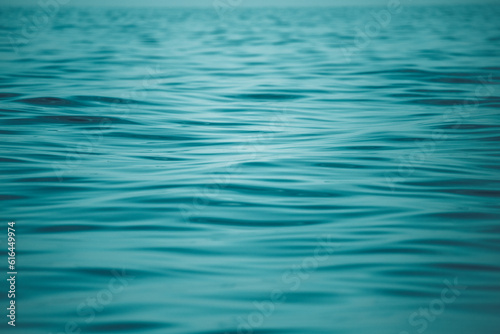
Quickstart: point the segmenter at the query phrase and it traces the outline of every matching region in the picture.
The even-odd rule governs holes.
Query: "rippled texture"
[[[2,9],[0,98],[2,199],[2,221],[17,221],[18,281],[18,325],[5,331],[26,334],[80,330],[84,333],[167,333],[180,334],[271,333],[498,333],[500,301],[499,225],[500,121],[500,24],[498,7],[406,7],[392,16],[388,24],[364,37],[355,30],[373,26],[375,8],[236,9],[219,14],[213,9],[61,9],[50,21],[14,53],[8,33],[21,34],[24,17],[38,16],[37,9]],[[2,305],[7,305],[6,293],[1,292]]]

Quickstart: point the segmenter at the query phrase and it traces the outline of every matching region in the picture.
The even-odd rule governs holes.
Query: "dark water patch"
[[[243,162],[239,164],[240,167],[245,168],[257,167],[260,168],[270,168],[276,165],[274,163],[259,161],[249,161],[247,162]],[[288,180],[273,180],[273,182],[278,182],[280,181],[285,182]]]
[[[111,124],[137,124],[135,122],[121,118],[115,117],[98,116],[68,115],[55,115],[51,116],[40,116],[36,117],[36,120],[44,123],[65,124],[69,125],[88,124],[102,124],[103,128],[107,128]]]
[[[84,101],[97,102],[105,104],[117,104],[121,105],[136,104],[147,104],[146,102],[130,99],[112,97],[98,96],[74,96],[73,99],[80,101]]]
[[[72,107],[83,106],[83,104],[67,99],[60,98],[54,97],[41,97],[37,98],[29,98],[16,100],[16,102],[19,102],[32,105],[46,106],[57,107],[66,107],[70,106]]]
[[[464,248],[464,249],[473,244],[472,243],[471,241],[458,240],[448,239],[435,239],[425,240],[419,239],[421,240],[412,240],[411,243],[416,244],[427,245],[431,245],[441,247],[447,247],[451,246],[455,247]]]
[[[110,132],[105,135],[108,137],[112,137],[132,139],[150,140],[159,141],[163,141],[167,142],[172,141],[191,141],[196,139],[195,137],[191,137],[180,135],[159,135],[161,134],[154,135],[137,133],[117,132]]]
[[[495,214],[482,212],[473,212],[465,211],[461,212],[453,212],[437,213],[432,215],[441,218],[451,219],[458,220],[473,220],[494,219],[498,219],[500,218],[500,214],[498,213]]]
[[[252,73],[243,73],[232,71],[211,71],[211,74],[221,77],[221,78],[226,77],[235,77],[239,78],[246,77],[253,77],[256,75]],[[166,83],[168,84],[163,84],[166,85],[172,85],[172,83]],[[174,83],[174,85],[178,85],[178,83]]]
[[[298,219],[282,221],[278,220],[269,221],[267,220],[260,220],[238,219],[229,219],[221,218],[205,217],[199,216],[201,217],[191,217],[189,222],[195,223],[213,225],[231,226],[248,227],[259,227],[263,228],[276,227],[299,226],[308,225],[314,225],[323,223],[325,222],[318,221],[304,220]]]
[[[500,272],[500,266],[486,265],[474,263],[438,263],[430,265],[433,267],[436,268],[459,270],[466,271],[479,272],[483,271],[484,272]]]
[[[12,113],[16,113],[23,112],[19,110],[7,109],[0,109],[0,113],[7,113],[7,114]]]
[[[394,94],[389,94],[388,96],[396,98],[409,97],[422,97],[427,96],[423,94],[401,93],[396,93]]]
[[[251,93],[247,94],[243,94],[227,96],[228,97],[234,99],[250,100],[271,101],[291,100],[302,99],[306,97],[305,95],[295,94],[283,94],[263,93]]]
[[[142,331],[149,331],[159,329],[164,329],[173,328],[177,326],[173,323],[159,323],[139,321],[124,321],[119,323],[114,322],[110,323],[97,324],[85,325],[84,328],[90,331],[99,332],[97,331],[108,332],[117,332],[124,333]]]
[[[24,74],[18,74],[14,76],[20,78],[27,78],[31,79],[35,78],[40,79],[57,79],[58,77],[53,75],[39,74],[28,74],[30,75]]]
[[[369,252],[370,254],[383,255],[399,254],[422,255],[434,255],[439,253],[439,251],[432,249],[427,249],[420,247],[409,247],[395,246],[391,247],[380,246],[370,249]],[[352,253],[346,250],[345,254],[350,254]]]
[[[478,85],[483,84],[483,81],[479,79],[466,78],[454,77],[438,77],[436,78],[426,79],[432,82],[440,83],[453,84],[473,84]]]
[[[27,161],[20,159],[16,159],[4,157],[0,157],[0,162],[13,163],[22,163]]]
[[[195,248],[167,247],[160,247],[152,248],[147,247],[140,249],[148,252],[152,252],[157,253],[155,252],[170,254],[177,254],[200,255],[211,255],[224,254],[222,253],[224,252],[211,249],[205,248],[207,247],[201,248]]]
[[[0,93],[0,99],[6,99],[18,97],[22,95],[23,94],[11,93]]]
[[[156,156],[137,156],[137,158],[145,159],[149,160],[160,161],[166,161],[164,162],[173,161],[183,161],[186,159],[182,158],[174,157]]]
[[[0,201],[9,200],[13,200],[26,199],[30,197],[26,196],[14,195],[6,194],[0,194]]]
[[[500,190],[495,190],[475,189],[447,189],[446,192],[462,195],[471,196],[477,197],[475,196],[484,197],[500,197]]]
[[[346,146],[342,148],[347,150],[354,151],[361,151],[366,150],[371,151],[375,151],[388,149],[389,148],[385,146],[367,145],[356,145],[352,146]]]
[[[97,277],[103,277],[112,278],[118,276],[125,276],[135,278],[133,279],[142,277],[144,278],[149,277],[157,275],[151,271],[143,270],[138,270],[127,268],[128,269],[122,268],[112,268],[90,267],[85,267],[83,268],[71,268],[67,270],[75,274]]]
[[[459,106],[472,107],[475,105],[481,105],[491,103],[492,101],[485,99],[480,100],[478,99],[417,99],[415,100],[406,101],[403,103],[410,103],[426,105],[447,106]]]
[[[344,194],[332,191],[315,191],[311,189],[299,189],[276,187],[271,188],[264,186],[253,185],[247,184],[233,184],[226,185],[225,189],[229,190],[227,191],[242,192],[248,194],[258,194],[270,196],[274,195],[283,196],[306,197],[324,197],[328,198],[333,197],[340,197],[344,195]]]
[[[209,122],[190,120],[177,120],[172,122],[179,124],[193,126],[213,126],[230,127],[234,127],[248,125],[252,125],[252,123],[247,123],[237,122],[239,123],[231,122]],[[219,108],[215,108],[212,110],[216,111],[220,110]]]
[[[143,225],[123,226],[122,225],[121,230],[128,231],[133,231],[137,232],[142,231],[151,231],[158,232],[162,231],[171,232],[183,232],[196,230],[199,228],[196,228],[191,225],[185,224],[187,225],[181,226],[183,225],[177,226],[155,225]]]
[[[451,89],[434,89],[436,90],[430,89],[411,89],[410,91],[422,93],[442,94],[454,93],[458,93],[457,94],[466,92],[465,90]]]
[[[485,137],[479,139],[482,141],[495,142],[500,142],[500,136],[489,136]]]
[[[18,182],[25,183],[42,183],[53,182],[60,183],[61,179],[57,177],[38,177],[34,178],[22,178],[17,180]],[[64,180],[65,182],[76,181],[82,180],[82,178],[74,177],[65,177]]]
[[[105,229],[103,226],[97,225],[92,225],[70,224],[66,224],[64,225],[48,225],[34,228],[34,233],[65,233],[74,232],[72,233],[80,232],[84,232],[97,231]]]
[[[459,128],[463,130],[473,130],[492,129],[496,129],[500,128],[500,124],[463,124],[463,123],[458,125],[456,124],[444,124],[437,127],[437,128],[442,129],[455,129]]]
[[[322,167],[333,168],[348,169],[367,168],[367,166],[358,164],[338,163],[314,163],[313,166]]]
[[[353,75],[369,75],[367,76],[382,74],[396,74],[413,75],[417,75],[428,76],[434,74],[435,72],[425,70],[408,68],[397,68],[395,69],[381,70],[371,71],[354,72]]]

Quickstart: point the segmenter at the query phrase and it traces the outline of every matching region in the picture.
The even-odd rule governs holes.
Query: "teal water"
[[[181,334],[288,333],[312,334],[397,333],[498,333],[500,304],[500,176],[500,34],[499,7],[414,7],[403,4],[401,12],[383,16],[380,8],[253,9],[237,8],[218,14],[215,9],[79,9],[62,7],[46,21],[38,9],[1,9],[0,80],[0,152],[2,236],[8,221],[16,220],[17,254],[17,327],[11,328],[2,312],[2,333],[164,333]],[[5,279],[0,298],[3,310],[8,304]],[[2,237],[2,264],[6,270],[6,237]]]

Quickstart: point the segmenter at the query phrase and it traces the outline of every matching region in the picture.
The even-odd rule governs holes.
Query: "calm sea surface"
[[[246,333],[277,334],[498,333],[500,326],[500,7],[412,7],[402,2],[401,12],[384,12],[385,8],[261,9],[232,8],[180,9],[76,9],[58,5],[45,15],[41,8],[0,10],[0,140],[2,270],[6,276],[7,222],[16,220],[16,329],[6,325],[7,282],[2,282],[2,333],[65,333],[225,334]]]

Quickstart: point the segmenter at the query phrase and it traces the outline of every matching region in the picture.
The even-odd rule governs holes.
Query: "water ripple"
[[[366,43],[359,31],[384,19],[380,8],[356,7],[282,9],[237,7],[219,14],[212,8],[93,8],[60,6],[50,23],[14,53],[9,36],[20,36],[26,18],[37,18],[36,8],[10,8],[0,11],[2,33],[0,91],[2,217],[15,221],[19,264],[18,333],[28,334],[72,332],[177,334],[286,333],[418,333],[425,322],[428,333],[495,333],[499,327],[500,180],[500,127],[499,6],[406,6],[377,33],[367,32]],[[451,303],[449,290],[455,281],[461,291]],[[432,309],[435,322],[418,314]]]

